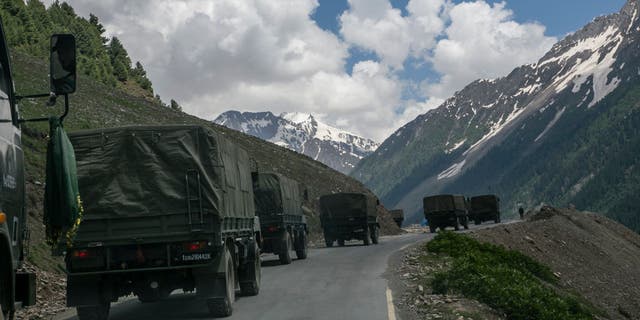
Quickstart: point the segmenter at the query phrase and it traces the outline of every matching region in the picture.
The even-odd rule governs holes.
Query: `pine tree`
[[[111,63],[114,69],[114,74],[118,80],[123,82],[128,79],[129,72],[131,64],[131,61],[126,50],[120,41],[117,37],[112,37],[109,47],[109,54],[111,61]]]
[[[170,104],[170,106],[173,110],[178,111],[182,111],[182,107],[173,99],[171,99]]]

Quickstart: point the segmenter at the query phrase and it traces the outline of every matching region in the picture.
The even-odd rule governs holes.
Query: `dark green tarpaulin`
[[[49,119],[50,127],[50,138],[47,149],[46,180],[44,214],[44,221],[47,239],[54,248],[62,249],[64,245],[70,246],[75,232],[81,220],[82,208],[78,186],[76,163],[73,147],[62,126],[61,120],[55,116]]]
[[[500,200],[497,196],[493,195],[483,195],[481,196],[475,196],[470,199],[470,203],[471,211],[476,212],[498,212],[500,207]]]
[[[83,195],[86,220],[129,218],[157,215],[170,215],[185,214],[188,210],[187,193],[191,192],[191,198],[200,197],[203,212],[225,218],[253,218],[255,214],[249,159],[247,152],[218,133],[205,127],[181,125],[136,126],[73,132],[70,136],[75,149],[78,164],[80,189]]]
[[[262,173],[254,172],[252,175],[254,198],[256,209],[256,214],[260,216],[265,216],[277,214],[303,215],[302,208],[302,200],[300,195],[299,186],[296,181],[275,173]]]
[[[358,193],[339,193],[321,196],[318,202],[320,202],[321,220],[334,219],[338,219],[346,217],[352,217],[377,216],[377,200],[375,197]]]
[[[424,212],[433,212],[454,211],[458,210],[462,211],[466,211],[466,202],[464,196],[458,195],[437,195],[423,198]]]

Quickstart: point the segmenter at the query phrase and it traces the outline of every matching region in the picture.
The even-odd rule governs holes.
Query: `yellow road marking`
[[[388,311],[388,320],[396,320],[395,309],[391,290],[387,287],[386,292],[387,303]]]

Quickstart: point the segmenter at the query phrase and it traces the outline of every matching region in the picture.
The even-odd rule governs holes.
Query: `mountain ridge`
[[[608,98],[613,95],[621,99],[625,92],[634,89],[640,74],[639,48],[640,38],[638,0],[633,0],[626,3],[620,12],[596,18],[589,24],[558,42],[537,62],[518,67],[506,76],[495,79],[474,81],[445,101],[441,106],[418,117],[392,134],[372,155],[361,162],[351,174],[377,192],[386,203],[403,208],[417,217],[421,197],[427,194],[443,192],[466,193],[470,191],[486,193],[500,192],[505,195],[505,204],[512,212],[518,203],[532,205],[545,201],[556,201],[560,204],[570,204],[580,191],[569,197],[568,190],[590,174],[568,177],[559,196],[544,198],[539,190],[531,190],[529,195],[516,185],[514,190],[504,190],[505,179],[518,180],[523,186],[531,183],[512,170],[529,157],[535,158],[553,148],[563,139],[575,145],[584,141],[583,137],[575,136],[581,125],[590,124],[614,108],[618,102]],[[493,176],[480,180],[479,168],[488,168],[487,159],[501,163],[502,168],[491,168]],[[509,149],[511,154],[496,154],[496,147],[514,145]],[[546,177],[544,171],[540,171],[528,177]],[[571,146],[564,146],[557,153],[567,152]],[[621,151],[635,146],[620,144]],[[594,162],[602,161],[602,156],[594,155]],[[582,202],[584,209],[591,209],[587,202]],[[603,146],[589,146],[595,149],[603,149]],[[616,90],[624,92],[613,94]]]
[[[371,153],[377,148],[378,144],[372,140],[360,137],[344,130],[335,128],[317,120],[313,115],[304,113],[283,113],[276,115],[269,111],[261,112],[242,112],[231,110],[220,114],[213,122],[227,127],[262,139],[308,156],[329,166],[343,173],[348,173],[363,158]]]

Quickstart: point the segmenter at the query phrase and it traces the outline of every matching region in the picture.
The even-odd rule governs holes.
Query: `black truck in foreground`
[[[461,195],[436,195],[423,198],[424,212],[425,217],[429,225],[430,232],[433,233],[439,228],[442,230],[449,226],[453,227],[457,232],[462,224],[466,230],[468,227],[468,216],[467,205],[465,197]]]
[[[475,224],[478,225],[485,221],[490,221],[492,220],[496,223],[500,223],[501,219],[500,214],[500,198],[495,195],[482,195],[473,197],[468,201],[469,205],[469,218],[474,221]]]
[[[26,243],[29,233],[27,225],[24,156],[22,145],[22,127],[25,122],[49,121],[49,117],[26,119],[20,117],[18,103],[21,99],[49,97],[49,106],[55,105],[57,96],[64,96],[64,114],[58,119],[62,119],[67,115],[69,106],[68,95],[75,91],[76,73],[76,55],[75,38],[71,35],[52,35],[50,45],[50,93],[19,96],[15,91],[8,45],[3,25],[0,20],[0,319],[10,320],[14,318],[16,307],[36,304],[36,284],[35,273],[19,272],[24,260]]]
[[[373,196],[359,193],[339,193],[321,196],[319,202],[320,208],[320,219],[323,230],[326,247],[332,247],[335,240],[340,246],[344,246],[345,241],[355,239],[364,241],[364,245],[368,245],[372,242],[377,245],[379,238],[379,224],[377,218],[377,205],[379,205],[379,200]]]
[[[292,262],[291,253],[293,249],[298,259],[307,259],[307,240],[308,232],[306,219],[302,209],[302,200],[299,185],[296,181],[275,173],[253,172],[252,176],[256,215],[260,218],[262,242],[261,252],[278,254],[281,264],[288,264]]]
[[[211,315],[218,317],[231,315],[237,286],[243,295],[255,295],[259,292],[261,272],[252,185],[248,155],[245,151],[210,129],[197,126],[140,126],[76,132],[70,136],[75,149],[80,189],[84,202],[84,216],[72,248],[66,253],[67,279],[67,306],[76,307],[80,320],[107,319],[111,303],[126,295],[134,294],[143,302],[152,302],[167,297],[176,289],[192,292],[207,305]]]

